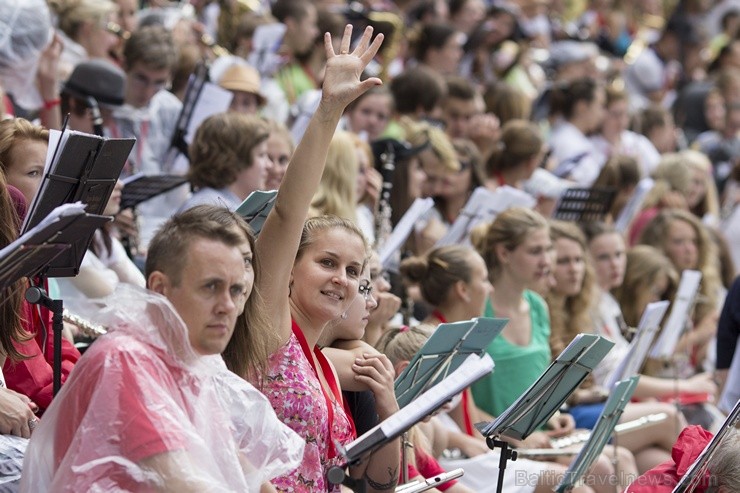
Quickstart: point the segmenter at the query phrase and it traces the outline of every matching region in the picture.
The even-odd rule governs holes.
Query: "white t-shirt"
[[[569,122],[562,120],[553,127],[550,137],[549,142],[553,152],[553,156],[558,164],[555,172],[558,176],[575,181],[579,186],[590,187],[599,175],[605,161],[594,145],[584,133]]]

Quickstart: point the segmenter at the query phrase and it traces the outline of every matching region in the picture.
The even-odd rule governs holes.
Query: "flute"
[[[86,336],[94,339],[107,333],[107,329],[103,326],[92,322],[70,312],[66,308],[63,311],[63,321],[77,326],[82,334]]]
[[[591,431],[580,431],[565,437],[551,440],[552,448],[548,449],[520,449],[516,452],[523,457],[576,455],[580,450],[563,450],[563,448],[578,444],[585,443],[591,436]],[[657,413],[644,416],[638,419],[619,424],[614,427],[614,433],[618,436],[624,433],[640,429],[650,425],[664,421],[669,417],[666,413]]]
[[[430,489],[454,479],[461,477],[464,473],[463,469],[459,468],[427,479],[423,481],[414,481],[397,487],[394,493],[419,493]]]

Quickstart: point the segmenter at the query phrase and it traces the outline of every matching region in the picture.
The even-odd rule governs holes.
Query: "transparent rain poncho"
[[[50,12],[45,0],[0,0],[0,84],[7,93],[12,94],[18,104],[27,109],[36,109],[43,103],[35,85],[35,78],[38,64],[41,53],[51,41],[53,32]]]
[[[261,483],[294,469],[302,460],[304,441],[279,421],[266,398],[247,382],[228,371],[220,356],[199,356],[191,348],[184,323],[164,297],[138,288],[122,285],[114,295],[103,300],[100,315],[95,319],[110,328],[109,333],[95,341],[80,360],[34,432],[26,453],[20,491],[32,492],[189,491],[207,492],[258,491]]]

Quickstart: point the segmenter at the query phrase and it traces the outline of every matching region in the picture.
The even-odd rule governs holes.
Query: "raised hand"
[[[322,91],[322,104],[332,109],[344,110],[345,107],[371,87],[382,84],[381,80],[375,77],[361,81],[360,78],[363,71],[376,54],[383,41],[383,34],[379,34],[371,41],[373,30],[371,26],[366,28],[360,41],[353,52],[349,53],[352,30],[352,26],[348,24],[345,29],[340,46],[340,53],[336,54],[332,45],[330,33],[325,33],[324,40],[327,61]]]

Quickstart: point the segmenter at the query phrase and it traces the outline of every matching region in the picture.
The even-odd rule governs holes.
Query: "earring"
[[[345,311],[341,316],[340,318],[344,320],[346,320],[348,317],[347,313]]]

